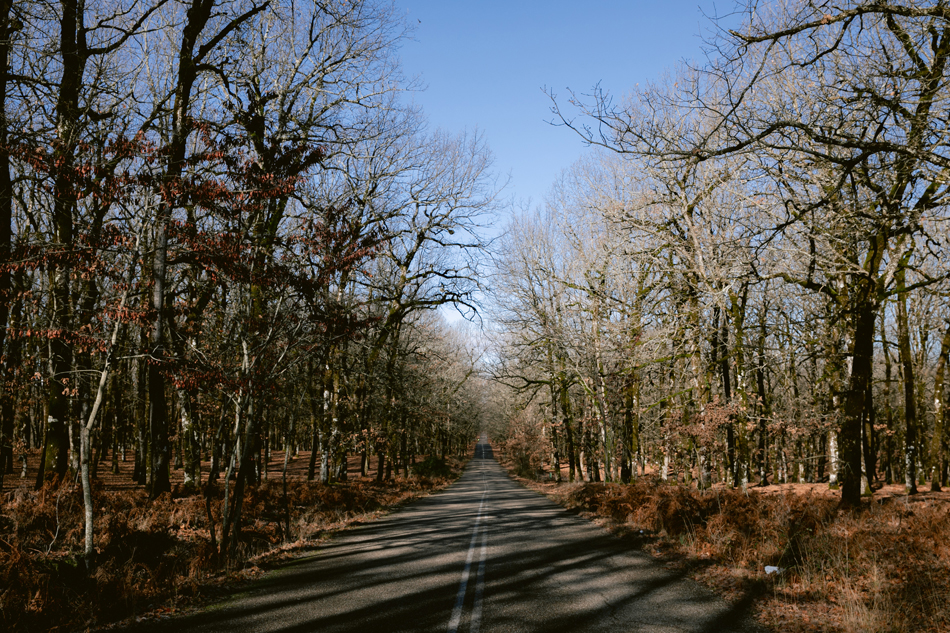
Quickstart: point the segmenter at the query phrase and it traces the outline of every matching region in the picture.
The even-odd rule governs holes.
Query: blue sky
[[[413,97],[423,107],[431,126],[453,132],[480,129],[494,153],[496,170],[512,178],[504,193],[516,200],[540,204],[560,172],[587,151],[581,141],[570,129],[551,126],[550,100],[542,90],[545,86],[566,99],[567,88],[586,93],[596,84],[618,97],[639,83],[657,79],[683,59],[702,60],[701,33],[707,33],[712,25],[703,14],[725,13],[733,6],[728,0],[717,4],[707,0],[672,0],[649,2],[612,0],[587,2],[556,0],[541,2],[518,0],[395,0],[415,29],[414,39],[405,43],[401,51],[404,70],[408,76],[418,76],[428,88]]]

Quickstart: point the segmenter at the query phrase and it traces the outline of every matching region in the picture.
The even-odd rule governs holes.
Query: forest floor
[[[236,553],[224,566],[212,543],[210,526],[220,535],[223,488],[219,480],[211,498],[184,492],[182,470],[172,469],[172,492],[151,501],[144,487],[132,482],[132,458],[116,461],[118,472],[113,472],[111,459],[100,464],[94,481],[96,562],[92,575],[86,572],[82,557],[83,508],[81,487],[73,480],[58,488],[33,489],[39,454],[29,455],[27,477],[7,473],[0,496],[0,630],[29,632],[90,630],[121,621],[164,618],[208,603],[261,575],[266,568],[301,555],[339,530],[374,520],[411,500],[447,486],[458,477],[465,462],[450,459],[451,473],[405,476],[405,472],[388,481],[376,482],[375,459],[364,476],[360,474],[361,457],[350,456],[348,481],[326,485],[306,481],[310,453],[303,451],[288,460],[286,497],[283,485],[283,451],[274,451],[259,486],[250,486],[245,495],[240,542]],[[202,465],[203,484],[211,466],[205,461]]]
[[[111,453],[101,460],[95,476],[107,490],[113,491],[141,489],[133,480],[134,454],[130,450],[123,461],[120,454],[114,461]],[[2,493],[6,494],[12,490],[26,485],[31,486],[35,481],[39,464],[40,449],[33,449],[27,452],[27,472],[25,477],[21,477],[21,464],[19,455],[15,460],[16,472],[6,474],[3,480]],[[311,456],[311,451],[300,451],[295,455],[291,455],[287,465],[287,475],[289,480],[306,480]],[[262,481],[281,481],[284,463],[284,451],[272,451],[262,475]],[[360,455],[348,455],[348,477],[359,479],[362,459]],[[174,466],[170,470],[170,480],[173,487],[183,485],[184,473],[183,468]],[[206,483],[210,471],[211,461],[204,458],[201,463],[202,483]],[[375,478],[377,461],[369,459],[366,478]],[[319,451],[316,457],[316,469],[319,473]],[[417,461],[423,459],[417,456]]]
[[[689,570],[692,577],[732,602],[754,602],[757,620],[773,630],[785,632],[874,632],[907,631],[936,633],[950,631],[950,507],[950,491],[931,492],[929,483],[920,486],[918,495],[907,495],[902,485],[883,486],[867,496],[859,510],[843,510],[838,507],[839,492],[823,484],[781,484],[762,487],[750,486],[745,492],[718,485],[707,492],[647,475],[630,484],[552,483],[512,476],[528,487],[545,494],[572,511],[593,520],[669,566]]]

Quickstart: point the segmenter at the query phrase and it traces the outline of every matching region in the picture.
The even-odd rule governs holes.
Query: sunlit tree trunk
[[[730,293],[730,314],[733,325],[733,353],[736,381],[736,396],[740,410],[732,426],[735,428],[735,456],[731,463],[732,487],[745,489],[749,481],[750,459],[748,421],[748,413],[750,406],[745,359],[745,320],[750,288],[747,284],[742,287],[741,293]],[[725,380],[728,380],[728,365],[724,370]]]
[[[898,351],[901,364],[904,393],[905,428],[904,463],[905,486],[908,494],[917,494],[918,425],[917,416],[917,404],[915,390],[916,386],[907,310],[907,294],[903,291],[898,294],[896,303],[897,307]],[[903,289],[905,285],[905,273],[902,266],[897,275],[898,288]]]
[[[946,402],[946,374],[947,366],[950,361],[950,319],[947,320],[947,328],[941,341],[940,351],[935,372],[933,397],[934,403],[934,431],[931,443],[931,451],[934,469],[931,481],[931,491],[941,491],[941,486],[947,484],[948,472],[948,443],[947,432],[948,410]]]
[[[550,418],[551,440],[551,459],[553,474],[557,483],[561,483],[562,479],[560,453],[560,439],[557,430],[560,425],[558,417],[558,396],[556,382],[556,376],[554,369],[553,355],[549,349],[548,354],[549,376],[548,387],[551,413]]]
[[[874,346],[875,323],[878,310],[877,298],[873,284],[866,282],[855,293],[856,299],[852,305],[854,311],[850,378],[844,404],[838,437],[840,447],[841,497],[842,504],[848,506],[857,506],[860,501],[861,457],[861,427],[863,422],[866,393],[871,383]],[[869,261],[875,271],[878,264]]]

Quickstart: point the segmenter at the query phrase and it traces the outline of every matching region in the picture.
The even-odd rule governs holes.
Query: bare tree
[[[841,421],[838,434],[841,456],[842,503],[852,506],[859,501],[861,466],[861,424],[871,377],[875,322],[885,298],[905,291],[895,280],[930,220],[945,209],[946,132],[939,122],[946,119],[947,56],[950,51],[950,14],[944,4],[851,2],[834,9],[805,1],[763,6],[753,2],[745,6],[746,22],[738,31],[723,31],[714,42],[716,55],[692,79],[670,90],[644,90],[632,104],[618,107],[601,94],[580,108],[598,127],[585,127],[566,116],[561,118],[591,141],[623,152],[644,152],[687,164],[714,161],[719,157],[753,150],[764,174],[774,181],[780,222],[758,226],[764,246],[802,227],[813,236],[825,226],[814,221],[846,219],[852,249],[845,255],[837,286],[817,277],[818,249],[801,258],[801,270],[775,273],[780,279],[826,295],[843,309],[849,366],[847,386],[840,404]],[[662,131],[662,122],[648,116],[665,102],[708,114],[712,124],[675,138]]]

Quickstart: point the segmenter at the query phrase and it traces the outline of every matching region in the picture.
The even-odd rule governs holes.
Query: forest
[[[416,88],[400,71],[398,48],[410,31],[389,2],[343,0],[326,2],[127,0],[4,0],[0,5],[0,313],[0,476],[15,507],[42,507],[46,492],[66,486],[83,500],[72,530],[79,568],[91,575],[98,566],[111,520],[99,480],[120,472],[159,507],[173,496],[205,495],[215,566],[239,556],[244,496],[269,476],[265,467],[279,453],[283,458],[285,504],[287,461],[307,453],[306,479],[327,485],[374,471],[379,481],[406,472],[425,456],[443,460],[466,453],[479,427],[478,352],[468,334],[448,326],[435,310],[445,304],[466,312],[479,285],[481,227],[496,212],[499,184],[491,170],[492,156],[479,135],[432,131],[407,94]],[[60,532],[61,493],[50,492],[56,508],[48,526],[22,517],[3,520],[6,538],[42,538],[48,555]],[[4,609],[7,626],[26,608],[7,594]],[[8,568],[3,586],[30,585]]]
[[[711,20],[704,58],[615,96],[602,88],[550,95],[550,123],[592,149],[561,175],[542,204],[514,210],[482,135],[432,130],[410,95],[421,86],[400,71],[399,47],[413,33],[402,12],[388,0],[0,0],[0,598],[2,626],[30,630],[93,623],[138,612],[187,578],[196,588],[208,572],[245,567],[262,546],[309,539],[316,528],[399,502],[450,477],[485,429],[517,476],[567,486],[568,505],[630,521],[652,507],[646,531],[690,543],[694,553],[808,568],[800,544],[852,510],[899,534],[910,511],[875,519],[874,492],[899,483],[903,502],[949,486],[950,236],[950,6],[944,0],[748,1]],[[918,512],[912,556],[925,593],[937,570],[949,569],[947,551],[928,553],[946,534],[945,510]],[[750,518],[748,491],[805,483],[834,491],[835,502],[765,501],[758,519]],[[942,627],[936,596],[887,595],[915,627]],[[759,556],[736,550],[762,523],[785,550]],[[701,532],[726,521],[721,498],[744,509],[734,535],[705,542]],[[864,534],[864,552],[883,542],[878,533],[849,525],[844,532]],[[446,309],[473,322],[449,324]]]
[[[947,367],[950,339],[947,231],[950,10],[944,2],[846,3],[845,9],[814,2],[742,4],[729,19],[741,21],[741,30],[721,28],[709,44],[708,59],[616,99],[598,88],[589,94],[551,95],[555,123],[571,129],[597,150],[564,172],[545,205],[513,218],[500,251],[495,287],[500,359],[496,377],[522,393],[525,406],[513,423],[523,436],[525,469],[546,466],[559,478],[626,482],[647,471],[705,488],[722,481],[732,487],[794,482],[826,482],[840,491],[840,502],[855,507],[872,486],[901,481],[911,495],[926,483],[936,491],[948,483]]]
[[[493,273],[494,377],[517,394],[509,411],[505,449],[512,468],[537,489],[609,527],[659,558],[672,561],[738,602],[754,600],[759,620],[781,631],[945,631],[950,625],[945,602],[950,555],[947,549],[950,416],[947,406],[950,351],[950,198],[950,5],[941,0],[861,1],[778,0],[740,2],[711,19],[702,60],[683,63],[659,80],[610,92],[598,85],[587,91],[549,92],[552,123],[579,137],[592,151],[561,174],[545,203],[514,215],[501,241]]]

